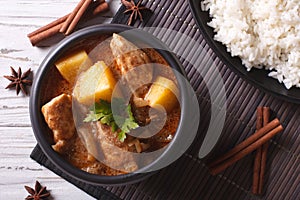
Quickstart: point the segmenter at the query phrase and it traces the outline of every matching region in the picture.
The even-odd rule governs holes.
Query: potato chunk
[[[77,78],[78,74],[82,71],[86,69],[92,65],[92,62],[88,56],[86,52],[87,51],[82,50],[78,52],[76,52],[74,53],[62,58],[55,63],[55,64],[57,68],[61,74],[69,83],[74,84]]]
[[[170,112],[178,103],[177,97],[179,93],[178,89],[174,82],[164,77],[160,76],[158,76],[148,92],[145,97],[145,100],[149,102],[149,106],[156,108],[159,108],[158,105],[162,106],[167,110],[165,111]]]
[[[116,82],[110,69],[106,65],[106,64],[102,61],[96,63],[86,71],[81,73],[76,84],[74,89],[73,92],[74,97],[81,103],[86,105],[90,105],[94,103],[99,101],[99,99],[102,99],[110,102],[111,100],[112,95]]]

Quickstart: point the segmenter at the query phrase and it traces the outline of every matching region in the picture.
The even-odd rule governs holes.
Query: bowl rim
[[[57,154],[53,149],[42,132],[43,132],[45,122],[40,111],[41,106],[40,99],[41,82],[49,70],[49,69],[62,54],[66,52],[67,48],[84,39],[96,35],[118,33],[133,29],[135,28],[126,25],[114,24],[101,24],[82,29],[72,34],[61,41],[50,50],[40,65],[36,74],[34,82],[31,89],[31,93],[29,105],[30,117],[33,131],[39,145],[49,160],[53,162],[62,172],[78,180],[98,185],[120,185],[137,182],[152,175],[157,171],[142,173],[132,173],[114,176],[104,176],[91,174],[75,167]],[[167,48],[162,42],[152,35],[140,29],[136,29],[139,32],[145,33],[142,35],[138,34],[134,35],[143,41],[143,37],[145,36],[161,48],[161,50],[154,48],[156,50],[161,54],[171,67],[181,73],[186,78],[185,72],[178,58],[169,50],[165,50]],[[185,119],[186,108],[187,102],[185,96],[185,86],[179,80],[178,84],[181,94],[181,115],[175,136],[162,155],[157,158],[154,162],[165,155],[175,142],[177,137],[183,128],[183,122]]]

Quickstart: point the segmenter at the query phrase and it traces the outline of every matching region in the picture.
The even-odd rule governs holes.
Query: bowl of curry
[[[36,138],[43,151],[52,162],[65,173],[81,181],[101,185],[117,185],[131,183],[142,180],[166,166],[178,158],[183,150],[187,149],[188,145],[182,146],[183,140],[190,144],[194,138],[185,135],[187,116],[192,109],[188,100],[188,92],[184,72],[178,59],[158,40],[149,33],[123,25],[97,25],[79,31],[66,38],[51,50],[40,65],[31,91],[30,106],[30,114],[33,130]]]

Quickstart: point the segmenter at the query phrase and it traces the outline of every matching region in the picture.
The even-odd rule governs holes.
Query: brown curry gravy
[[[88,159],[88,153],[80,138],[78,136],[76,132],[73,137],[68,142],[68,144],[61,155],[64,158],[74,166],[90,173],[109,176],[123,174],[123,172],[113,169],[103,164],[95,159]],[[51,68],[42,88],[45,88],[42,92],[42,98],[41,102],[44,104],[48,102],[53,98],[63,93],[72,95],[73,86],[68,83],[61,75],[54,65]],[[163,147],[170,142],[170,135],[174,137],[180,118],[180,108],[176,108],[168,114],[166,123],[161,131],[154,136],[146,140],[152,146],[147,151],[152,151]],[[71,50],[71,52],[81,49],[85,49],[88,53],[97,46],[99,54],[96,54],[94,49],[91,56],[94,61],[103,60],[107,64],[111,63],[113,58],[109,45],[109,41],[102,43],[101,42],[109,36],[100,36],[88,39],[87,39],[82,42]],[[163,69],[158,72],[154,72],[154,78],[158,74],[170,79],[177,83],[176,79],[171,68],[170,68],[165,60],[158,52],[151,48],[143,49],[143,50],[150,58],[151,62],[166,65]],[[49,131],[50,138],[52,136],[51,129]],[[52,137],[52,139],[52,145],[54,142]],[[100,41],[97,43],[94,41]],[[97,44],[101,43],[101,45]]]

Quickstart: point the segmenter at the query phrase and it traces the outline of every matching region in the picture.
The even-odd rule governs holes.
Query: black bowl
[[[253,69],[249,72],[246,70],[241,61],[238,57],[232,57],[230,53],[226,51],[226,47],[220,42],[214,40],[214,34],[213,29],[206,24],[211,21],[211,19],[208,12],[201,10],[200,4],[201,0],[189,0],[189,2],[192,13],[201,33],[209,45],[220,59],[229,67],[241,77],[256,87],[272,95],[287,101],[300,104],[300,89],[294,87],[290,89],[286,89],[284,85],[279,83],[277,80],[272,78],[268,76],[269,71],[265,70]]]
[[[151,35],[141,30],[136,29],[127,33],[128,30],[133,30],[131,27],[122,25],[111,25],[99,25],[90,27],[76,32],[63,40],[51,50],[40,66],[35,78],[31,91],[30,106],[30,116],[34,133],[39,145],[48,158],[61,170],[68,175],[78,180],[89,183],[101,185],[120,185],[140,181],[156,172],[161,163],[169,162],[174,153],[179,151],[183,153],[180,148],[187,149],[194,139],[198,128],[198,121],[194,121],[188,118],[192,113],[199,114],[198,105],[194,98],[191,98],[193,94],[193,91],[189,91],[190,85],[177,75],[180,73],[184,75],[184,71],[175,55],[169,51],[167,49],[161,42]],[[50,70],[54,65],[55,61],[71,47],[73,47],[84,39],[95,36],[104,35],[112,35],[112,33],[126,33],[122,36],[131,36],[126,39],[134,38],[133,43],[140,41],[145,44],[150,46],[160,53],[173,69],[179,72],[176,76],[181,94],[180,96],[181,106],[181,116],[177,131],[173,140],[167,147],[159,158],[146,167],[141,169],[137,172],[123,175],[113,176],[104,176],[87,173],[73,166],[65,160],[57,153],[52,148],[47,133],[49,133],[49,129],[41,112],[41,108],[43,104],[41,101],[41,92],[43,89],[42,85]],[[187,143],[186,147],[182,146],[183,141]],[[192,119],[197,119],[197,116]]]

